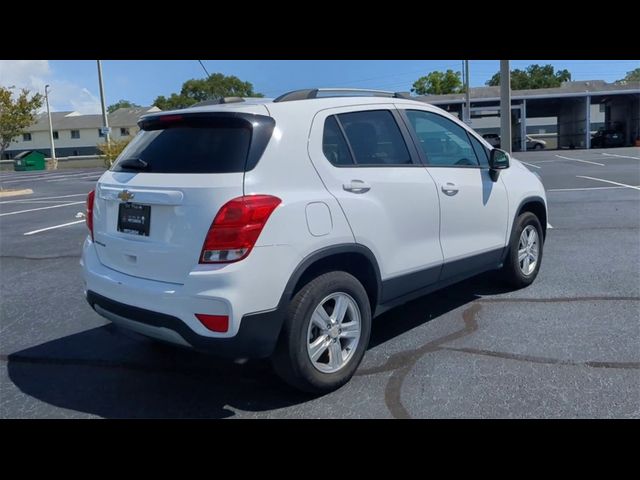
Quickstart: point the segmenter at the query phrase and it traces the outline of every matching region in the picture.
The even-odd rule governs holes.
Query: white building
[[[98,153],[97,145],[104,142],[106,138],[99,133],[103,124],[101,114],[83,115],[77,112],[52,112],[52,119],[54,142],[57,157],[92,155]],[[31,150],[42,151],[47,157],[51,157],[48,119],[46,112],[38,115],[36,122],[20,136],[15,138],[4,153],[4,158],[9,159],[24,151]],[[109,126],[111,127],[111,138],[117,140],[134,136],[138,131],[137,121],[143,114],[159,111],[158,107],[139,107],[137,108],[121,108],[108,115]]]

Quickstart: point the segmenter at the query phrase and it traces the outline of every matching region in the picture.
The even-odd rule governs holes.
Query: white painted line
[[[633,189],[638,190],[640,191],[640,186],[634,186],[621,183],[608,180],[591,177],[585,176],[578,176],[576,177],[581,178],[608,183],[620,186]]]
[[[27,200],[19,203],[22,204],[60,204],[67,203],[70,201],[68,200]]]
[[[96,180],[100,178],[101,174],[90,174],[92,175],[80,176],[74,177],[70,179],[67,177],[49,180],[45,180],[48,182],[57,182],[71,180],[83,180],[88,179],[95,178]]]
[[[563,192],[576,191],[599,190],[622,189],[626,188],[627,187],[617,186],[614,186],[610,187],[592,187],[574,188],[554,189],[550,189],[546,191],[548,192]]]
[[[552,229],[554,228],[551,224],[547,222],[547,227],[548,229]]]
[[[21,203],[27,203],[28,201],[35,200],[44,200],[64,198],[80,196],[87,196],[88,192],[87,193],[75,194],[63,195],[59,196],[41,197],[35,197],[37,198],[30,197],[27,201],[27,199],[14,200],[6,201],[1,201],[0,204]]]
[[[612,157],[625,158],[631,159],[640,160],[640,157],[629,156],[614,154],[604,153],[600,153],[603,155]]]
[[[66,174],[46,175],[41,177],[35,178],[26,178],[13,180],[3,181],[0,182],[4,184],[15,183],[20,183],[30,181],[37,181],[50,180],[56,178],[60,178],[64,179],[76,177],[81,176],[89,175],[89,173],[85,172],[84,173]],[[96,172],[95,175],[99,175],[99,172]]]
[[[31,209],[24,210],[12,212],[9,212],[0,214],[0,217],[25,213],[42,210],[57,208],[74,205],[83,204],[86,202],[82,201],[80,202],[76,202],[68,203],[60,205],[56,205]]]
[[[585,163],[601,166],[605,166],[605,165],[600,163],[578,159],[566,157],[559,155],[555,155],[556,157],[568,160],[570,160]]]
[[[521,160],[520,161],[520,162],[526,165],[536,168],[540,169],[541,167],[536,165],[525,162]]]
[[[83,220],[76,221],[63,224],[45,228],[32,231],[24,233],[25,234],[22,235],[27,236],[35,234],[42,232],[60,228],[85,222],[84,218]]]

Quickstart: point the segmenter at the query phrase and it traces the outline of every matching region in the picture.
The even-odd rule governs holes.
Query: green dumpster
[[[26,151],[17,155],[14,159],[14,171],[21,171],[45,170],[46,166],[45,156],[42,152],[36,151]]]

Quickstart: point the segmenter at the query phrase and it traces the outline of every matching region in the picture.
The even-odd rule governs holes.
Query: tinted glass
[[[342,133],[334,116],[330,116],[325,121],[323,136],[323,152],[326,157],[333,165],[340,166],[349,166],[354,164],[353,160],[346,142]]]
[[[468,135],[471,141],[472,146],[476,154],[476,156],[479,160],[481,166],[489,168],[489,153],[486,147],[478,140],[472,135]]]
[[[116,171],[127,170],[119,167],[119,163],[127,159],[141,159],[149,165],[144,172],[163,173],[230,173],[243,172],[251,139],[251,130],[247,128],[222,126],[203,126],[173,126],[169,128],[146,131],[140,131],[122,153],[112,169]]]
[[[381,166],[390,165],[412,165],[411,158],[399,128],[391,112],[385,110],[344,113],[338,116],[355,157],[355,162],[359,165]]]
[[[465,129],[440,115],[424,111],[408,110],[406,113],[430,165],[458,167],[471,166],[478,166],[479,164]]]

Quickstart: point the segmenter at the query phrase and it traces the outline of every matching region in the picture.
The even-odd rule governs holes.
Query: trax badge
[[[126,202],[127,202],[134,198],[135,194],[130,192],[126,189],[124,190],[118,194],[118,197],[121,201]]]

